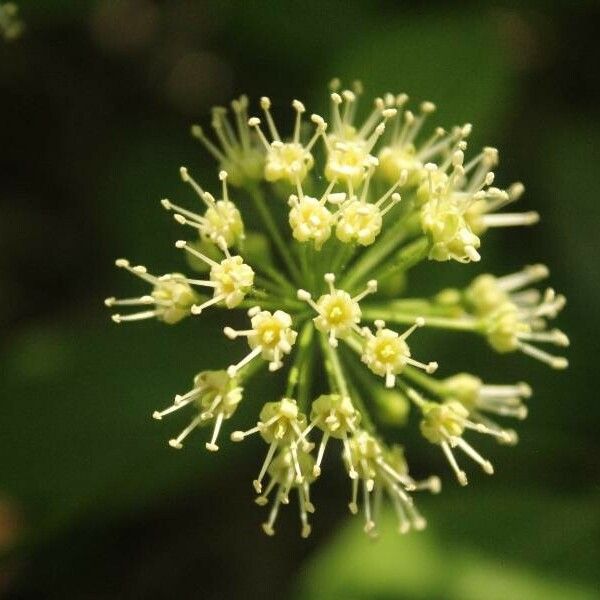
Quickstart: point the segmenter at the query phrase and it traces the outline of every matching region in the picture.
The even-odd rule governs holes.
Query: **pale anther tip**
[[[440,478],[436,476],[432,476],[429,481],[429,486],[431,493],[436,494],[440,493],[441,492],[442,484]]]
[[[567,359],[563,357],[558,357],[554,359],[553,358],[551,365],[554,368],[560,370],[566,369],[569,365],[569,363]]]

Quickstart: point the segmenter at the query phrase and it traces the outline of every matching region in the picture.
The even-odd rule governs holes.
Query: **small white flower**
[[[499,210],[509,204],[518,200],[522,195],[525,189],[521,183],[515,183],[505,192],[492,187],[485,196],[472,203],[465,213],[465,219],[473,232],[480,236],[490,228],[521,226],[527,226],[535,224],[539,221],[539,214],[534,211],[519,213],[507,213],[493,214]]]
[[[298,100],[292,101],[292,106],[296,112],[296,118],[292,140],[288,142],[283,142],[270,112],[271,102],[268,97],[262,97],[260,103],[265,115],[269,131],[272,137],[272,143],[268,141],[260,127],[260,118],[254,117],[248,120],[248,125],[255,129],[266,151],[266,160],[264,170],[265,181],[273,182],[284,180],[294,185],[297,180],[302,181],[314,165],[314,161],[311,151],[316,142],[326,129],[327,125],[319,115],[312,115],[311,119],[316,126],[315,132],[310,140],[304,146],[300,140],[302,115],[305,111],[304,105]]]
[[[361,359],[373,373],[385,377],[385,387],[394,387],[396,375],[401,374],[407,364],[418,367],[432,374],[438,367],[437,362],[422,363],[411,358],[410,348],[405,340],[418,328],[425,324],[425,319],[417,318],[416,323],[401,335],[392,330],[385,328],[385,322],[381,320],[375,320],[376,332],[372,333],[367,327],[363,331],[366,338]]]
[[[316,462],[313,468],[313,477],[318,477],[321,472],[321,465],[328,442],[331,437],[342,440],[346,453],[350,452],[349,443],[349,437],[356,429],[360,421],[360,413],[355,409],[350,397],[337,394],[324,394],[315,399],[312,404],[309,424],[303,434],[304,438],[315,427],[321,430],[323,434],[319,445]]]
[[[199,140],[213,157],[219,162],[220,168],[228,172],[232,186],[240,187],[263,179],[264,161],[264,152],[260,144],[248,126],[248,98],[243,95],[239,99],[232,101],[231,105],[235,119],[236,132],[234,130],[227,115],[227,109],[223,107],[214,107],[212,117],[212,127],[217,137],[220,148],[210,140],[199,125],[194,125],[191,131],[193,136]]]
[[[452,451],[456,447],[460,448],[464,453],[481,466],[485,473],[492,475],[494,471],[491,462],[485,459],[468,443],[462,438],[463,434],[467,429],[490,435],[509,442],[510,434],[506,432],[490,428],[481,423],[477,423],[469,419],[469,412],[459,401],[451,400],[441,403],[425,401],[414,390],[408,389],[409,397],[420,407],[423,417],[420,424],[421,434],[431,443],[441,447],[460,484],[467,485],[468,481],[466,474],[458,465]]]
[[[567,368],[567,360],[563,357],[552,356],[531,343],[549,343],[561,347],[569,346],[569,338],[559,329],[547,330],[547,320],[555,318],[565,305],[566,298],[548,287],[542,296],[539,290],[531,288],[523,289],[531,284],[546,278],[549,272],[546,266],[538,264],[528,266],[515,273],[501,277],[485,274],[478,277],[465,289],[464,298],[467,309],[482,319],[485,333],[489,342],[496,351],[503,353],[518,350],[558,369]]]
[[[278,310],[272,313],[257,306],[249,310],[248,314],[251,318],[251,329],[239,331],[227,326],[224,330],[225,335],[231,339],[239,337],[247,337],[251,352],[237,364],[229,366],[227,370],[230,376],[234,376],[236,372],[259,355],[265,360],[269,361],[269,371],[275,371],[282,366],[282,357],[290,353],[297,337],[297,332],[292,329],[292,318],[288,313]]]
[[[470,204],[470,198],[465,198],[452,192],[454,181],[462,177],[464,173],[462,162],[463,156],[461,151],[457,151],[454,156],[454,168],[449,177],[441,180],[433,175],[439,171],[437,165],[429,163],[424,166],[427,173],[428,200],[423,203],[421,210],[421,222],[423,231],[431,240],[430,260],[440,261],[455,260],[459,262],[479,261],[481,257],[477,250],[480,245],[480,239],[472,231],[464,215]]]
[[[554,290],[548,289],[539,305],[526,309],[520,308],[512,302],[505,302],[483,320],[486,335],[489,343],[496,351],[502,353],[519,351],[549,365],[556,369],[565,369],[568,365],[567,358],[560,356],[554,356],[539,348],[531,343],[548,343],[561,347],[569,346],[569,340],[565,333],[558,329],[546,330],[546,324],[545,317],[554,315],[564,306],[564,298],[555,294]]]
[[[214,422],[213,433],[210,441],[205,444],[206,448],[211,451],[215,451],[219,449],[216,443],[223,421],[230,418],[234,413],[242,399],[243,388],[237,385],[236,380],[230,378],[225,371],[203,371],[194,378],[194,385],[193,389],[182,395],[175,396],[174,403],[169,407],[161,411],[155,411],[152,417],[158,420],[189,405],[195,406],[198,413],[183,431],[175,438],[169,441],[170,446],[177,449],[181,449],[183,440],[195,429],[210,421]]]
[[[223,240],[221,243],[221,247],[226,257],[219,262],[214,261],[193,247],[183,240],[176,241],[176,247],[183,249],[193,256],[203,261],[210,266],[210,280],[188,280],[195,285],[214,289],[213,297],[202,304],[194,304],[191,308],[192,314],[199,314],[208,307],[217,304],[223,303],[227,308],[232,309],[239,305],[251,289],[254,282],[254,272],[250,266],[245,264],[241,256],[231,256]]]
[[[427,489],[436,494],[440,489],[440,482],[436,476],[421,482],[417,482],[409,476],[403,453],[396,448],[388,450],[375,438],[365,431],[358,431],[350,440],[348,447],[344,449],[344,458],[352,484],[352,497],[348,507],[353,514],[358,513],[358,497],[359,483],[362,482],[363,507],[365,522],[364,531],[371,536],[376,536],[376,512],[380,504],[381,495],[384,490],[391,500],[398,516],[400,533],[405,533],[411,529],[420,530],[426,528],[426,521],[419,513],[407,491]],[[374,495],[375,499],[370,498]]]
[[[436,128],[431,136],[419,145],[417,139],[428,116],[434,112],[436,108],[432,102],[426,101],[421,103],[419,115],[415,115],[412,111],[403,109],[409,98],[405,93],[394,96],[390,94],[383,98],[387,106],[396,108],[397,112],[389,128],[391,134],[378,155],[379,163],[378,171],[387,181],[392,182],[400,178],[403,172],[407,173],[406,183],[411,186],[419,185],[426,176],[424,165],[436,158],[441,157],[458,149],[458,144],[470,134],[471,130],[470,124],[454,128],[449,133],[440,127]]]
[[[371,153],[377,142],[385,130],[384,121],[396,115],[396,108],[387,108],[381,98],[376,98],[374,109],[360,127],[354,124],[354,118],[360,89],[353,90],[344,90],[340,93],[335,92],[331,93],[331,129],[329,134],[324,137],[327,153],[327,160],[324,172],[327,179],[331,181],[335,180],[349,184],[356,187],[363,181],[369,168],[377,161]],[[344,103],[343,112],[339,108]]]
[[[444,380],[441,384],[441,394],[446,398],[458,401],[468,410],[470,419],[504,435],[497,438],[501,442],[515,444],[518,440],[517,434],[514,430],[504,429],[493,420],[486,415],[490,414],[500,417],[510,417],[522,420],[526,418],[528,413],[527,406],[522,402],[532,394],[530,386],[523,382],[513,385],[495,385],[485,384],[476,376],[466,373],[459,373]]]
[[[222,170],[218,175],[222,183],[222,191],[223,199],[217,200],[209,193],[204,191],[190,175],[185,167],[181,167],[180,172],[183,181],[189,183],[207,207],[204,217],[177,205],[166,199],[162,200],[162,204],[165,209],[175,211],[175,220],[182,225],[188,225],[197,230],[202,237],[211,241],[219,245],[222,239],[227,247],[231,247],[244,238],[244,228],[241,216],[237,208],[229,199],[227,184],[228,173]]]
[[[183,275],[178,273],[167,274],[159,277],[150,274],[144,266],[131,266],[127,259],[119,259],[115,261],[117,267],[123,268],[152,286],[152,293],[138,297],[122,299],[112,297],[105,299],[105,305],[109,307],[118,306],[144,306],[149,308],[143,311],[126,315],[116,314],[112,316],[113,321],[117,323],[136,321],[155,318],[169,324],[175,324],[190,314],[192,308],[198,297],[190,285],[195,281],[187,278]]]
[[[361,317],[359,302],[366,296],[377,291],[377,282],[370,279],[364,291],[352,297],[346,291],[335,288],[335,274],[328,273],[323,277],[329,288],[329,293],[324,294],[315,302],[309,292],[302,289],[298,290],[297,295],[299,299],[308,303],[318,314],[313,320],[317,329],[322,332],[328,334],[330,345],[334,347],[338,346],[338,339],[346,337],[353,331],[362,334],[362,330],[358,327]]]
[[[299,446],[308,452],[313,446],[304,439],[304,431],[306,427],[306,416],[300,412],[295,399],[283,397],[280,401],[266,403],[261,410],[259,420],[256,426],[246,431],[236,431],[231,434],[232,441],[238,442],[253,434],[259,433],[266,443],[270,445],[258,477],[253,483],[256,492],[260,494],[262,490],[262,481],[274,456],[277,449],[285,447],[290,449],[292,456],[296,482],[301,484],[303,480],[303,474],[299,464],[297,450]]]
[[[330,238],[334,217],[325,204],[332,199],[336,202],[344,198],[345,194],[338,194],[332,195],[331,192],[336,182],[331,182],[320,199],[305,195],[299,179],[296,182],[298,195],[290,195],[288,203],[291,208],[289,215],[289,221],[293,237],[300,242],[313,241],[316,249],[320,250],[324,243]]]
[[[269,466],[268,471],[270,481],[266,488],[264,493],[256,498],[256,503],[262,506],[268,503],[268,497],[273,489],[277,486],[273,503],[268,519],[262,526],[265,533],[270,536],[275,534],[274,526],[277,518],[280,505],[289,503],[289,493],[294,487],[298,492],[299,513],[301,524],[301,537],[306,538],[311,534],[311,527],[308,521],[308,514],[314,512],[314,506],[310,499],[310,484],[314,479],[312,475],[314,460],[311,455],[302,450],[294,451],[290,445],[281,449]],[[297,469],[300,473],[300,481],[297,476]]]
[[[367,201],[369,186],[374,170],[371,166],[366,176],[360,198],[353,195],[351,184],[349,198],[342,203],[337,214],[336,237],[344,243],[355,243],[361,246],[367,246],[373,244],[380,232],[383,224],[383,218],[401,199],[400,194],[395,192],[398,186],[402,185],[406,178],[406,173],[402,174],[400,179],[375,202]]]

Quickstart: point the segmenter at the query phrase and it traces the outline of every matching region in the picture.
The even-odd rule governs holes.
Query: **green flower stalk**
[[[197,373],[191,390],[176,396],[171,406],[152,414],[158,420],[177,412],[192,412],[191,422],[168,444],[179,450],[190,434],[205,425],[213,428],[205,448],[218,451],[218,437],[229,421],[238,422],[237,409],[242,402],[255,403],[256,422],[236,426],[230,436],[235,443],[257,434],[266,444],[265,457],[253,483],[259,506],[273,500],[263,531],[273,536],[279,511],[297,491],[302,537],[310,535],[309,516],[314,510],[309,491],[327,469],[327,455],[338,453],[350,483],[350,512],[363,510],[366,533],[375,536],[382,497],[388,497],[397,513],[400,533],[424,528],[425,520],[414,505],[413,491],[440,492],[439,477],[412,478],[402,446],[385,441],[379,427],[400,429],[409,423],[408,412],[416,410],[423,439],[440,448],[459,484],[467,485],[467,472],[459,465],[458,450],[490,475],[495,469],[467,438],[482,433],[504,444],[516,444],[517,433],[498,422],[505,418],[525,419],[531,390],[527,384],[490,384],[465,371],[434,378],[439,363],[423,358],[418,331],[426,327],[465,332],[482,337],[496,353],[519,352],[558,369],[567,367],[566,359],[543,350],[539,344],[568,345],[567,335],[547,325],[562,309],[566,300],[551,289],[542,293],[529,286],[549,276],[546,266],[534,265],[507,276],[479,275],[465,289],[446,289],[427,299],[406,295],[407,274],[425,261],[479,262],[485,254],[483,240],[491,228],[530,225],[538,221],[537,213],[497,212],[521,198],[524,188],[519,182],[504,189],[493,185],[498,152],[490,147],[466,159],[470,123],[423,135],[424,125],[436,107],[424,101],[416,115],[406,108],[407,94],[387,94],[376,99],[364,120],[357,115],[362,85],[347,89],[332,81],[330,121],[314,113],[306,120],[304,103],[292,101],[295,118],[291,138],[284,138],[277,127],[270,98],[259,99],[264,121],[248,113],[250,104],[245,95],[232,102],[233,121],[223,107],[213,109],[214,141],[197,125],[191,131],[219,163],[220,198],[216,198],[181,167],[181,179],[191,188],[197,205],[162,200],[162,206],[193,233],[193,239],[175,241],[202,279],[175,273],[156,276],[122,258],[116,262],[151,288],[139,297],[106,300],[107,306],[134,307],[134,313],[112,315],[116,323],[154,318],[171,325],[190,317],[223,319],[225,338],[248,348],[218,370]],[[262,404],[246,392],[248,381],[284,368],[286,385]],[[247,325],[239,330],[226,324],[229,310],[247,311]],[[245,219],[252,211],[261,226],[246,232]]]

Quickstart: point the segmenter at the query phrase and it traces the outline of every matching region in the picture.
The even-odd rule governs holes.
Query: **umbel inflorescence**
[[[251,116],[246,96],[213,110],[211,137],[196,125],[191,130],[218,162],[218,185],[206,181],[207,191],[182,167],[181,177],[192,193],[181,205],[163,199],[162,204],[190,234],[190,241],[175,241],[198,274],[192,277],[176,272],[156,276],[122,258],[115,263],[145,282],[145,295],[124,299],[108,298],[105,304],[127,312],[112,315],[116,323],[154,318],[172,325],[189,317],[224,320],[224,330],[236,359],[218,369],[196,373],[190,389],[153,415],[157,420],[179,411],[189,413],[189,424],[168,443],[178,449],[193,430],[208,427],[206,449],[217,451],[222,429],[231,422],[229,437],[236,443],[256,434],[266,443],[266,455],[253,484],[259,505],[272,504],[263,528],[271,536],[280,507],[297,491],[302,536],[310,534],[308,515],[314,510],[309,489],[322,476],[325,452],[337,454],[350,482],[350,512],[363,511],[366,531],[374,536],[381,497],[388,496],[397,513],[401,532],[424,527],[425,521],[416,508],[411,494],[420,490],[439,491],[441,482],[436,475],[420,480],[411,476],[402,446],[385,442],[377,426],[403,426],[409,406],[417,413],[423,439],[439,447],[460,485],[466,485],[465,459],[471,459],[487,473],[493,473],[492,464],[470,442],[479,433],[505,444],[515,444],[518,435],[499,422],[505,418],[525,419],[529,385],[488,383],[465,371],[434,378],[438,365],[419,350],[419,330],[428,327],[482,336],[493,351],[501,354],[519,352],[560,370],[568,365],[566,359],[544,350],[547,345],[568,346],[567,335],[548,326],[566,303],[552,288],[540,293],[534,286],[548,276],[547,268],[536,263],[508,275],[481,274],[462,289],[445,289],[430,298],[412,298],[406,291],[406,273],[425,261],[478,262],[483,238],[490,228],[530,225],[538,221],[536,212],[505,212],[525,191],[519,182],[503,188],[493,185],[498,152],[489,146],[474,154],[466,151],[471,124],[426,133],[423,125],[436,106],[424,101],[416,112],[407,108],[406,94],[377,97],[367,117],[358,117],[361,85],[342,90],[338,81],[331,83],[329,118],[309,116],[300,100],[291,102],[295,117],[292,134],[286,137],[275,124],[269,98],[260,98],[260,116]],[[283,369],[287,383],[265,403],[243,393],[248,380]],[[235,416],[241,402],[255,405],[256,422],[240,423]],[[246,311],[248,323],[240,330],[225,324],[230,310]],[[246,233],[246,217],[261,225]]]

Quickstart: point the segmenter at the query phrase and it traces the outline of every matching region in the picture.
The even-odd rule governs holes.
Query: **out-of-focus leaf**
[[[329,545],[316,554],[304,568],[296,594],[296,598],[360,600],[408,598],[412,599],[441,598],[453,600],[520,598],[518,600],[578,598],[582,600],[596,598],[594,555],[588,562],[588,578],[575,578],[567,568],[554,570],[549,578],[540,566],[548,567],[555,556],[564,552],[559,544],[551,542],[550,537],[558,538],[579,556],[588,555],[592,549],[593,533],[584,536],[576,529],[570,537],[559,522],[551,519],[575,510],[571,501],[536,496],[533,508],[530,497],[522,504],[522,496],[506,495],[502,499],[515,511],[510,528],[498,526],[499,521],[492,517],[483,504],[475,505],[472,496],[459,512],[457,502],[446,504],[443,497],[435,498],[436,510],[429,510],[431,525],[425,532],[402,536],[395,533],[396,521],[391,512],[385,512],[381,521],[381,539],[370,543],[365,536],[358,521],[354,520],[338,533]],[[516,555],[511,550],[518,549],[521,544],[537,546],[534,551],[545,564],[532,566],[524,552]],[[496,548],[490,541],[494,538],[511,537],[513,546]],[[578,506],[583,521],[590,523],[591,510],[589,504]],[[462,516],[475,513],[476,523],[471,525]],[[466,534],[459,535],[458,528],[466,528]],[[497,500],[493,507],[502,506]]]

